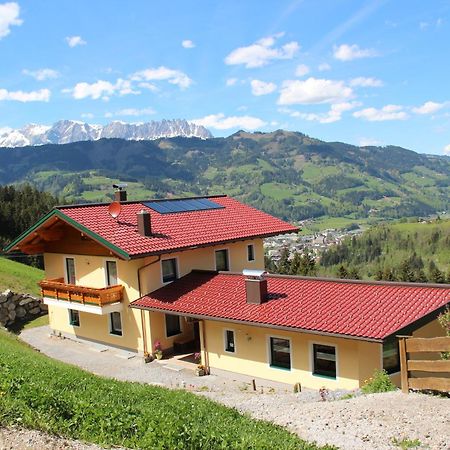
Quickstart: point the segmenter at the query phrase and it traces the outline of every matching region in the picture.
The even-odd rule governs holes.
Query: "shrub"
[[[394,384],[385,370],[375,370],[374,375],[365,382],[361,389],[363,393],[367,394],[374,393],[379,393],[392,391],[398,389]]]

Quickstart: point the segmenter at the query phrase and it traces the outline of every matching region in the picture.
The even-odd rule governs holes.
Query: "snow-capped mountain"
[[[195,137],[206,139],[213,137],[209,130],[202,126],[181,119],[154,121],[143,123],[127,123],[119,121],[114,121],[104,126],[100,125],[93,125],[82,122],[70,120],[61,120],[50,126],[30,124],[20,129],[0,128],[0,147],[10,147],[33,146],[48,144],[64,144],[78,141],[95,140],[103,138],[119,138],[129,140],[152,140],[160,138],[180,137]]]

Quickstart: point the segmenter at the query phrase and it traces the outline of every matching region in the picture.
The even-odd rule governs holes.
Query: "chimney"
[[[260,304],[266,301],[267,293],[267,279],[263,276],[268,272],[261,270],[252,270],[246,269],[242,272],[245,277],[246,297],[247,303],[252,304]]]
[[[119,184],[113,184],[113,188],[115,188],[114,199],[117,202],[123,202],[127,201],[127,193],[126,189],[127,185],[126,183],[123,183]]]
[[[151,221],[151,217],[149,212],[144,210],[141,210],[141,211],[137,213],[137,217],[138,231],[140,235],[145,236],[152,236]]]
[[[123,202],[127,201],[127,191],[125,190],[116,190],[114,194],[115,198],[113,199],[118,202]]]

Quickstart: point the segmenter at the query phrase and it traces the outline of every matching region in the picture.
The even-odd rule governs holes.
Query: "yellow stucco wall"
[[[46,253],[44,258],[46,278],[65,278],[65,257],[72,257],[75,261],[76,285],[101,288],[106,286],[106,260],[113,260],[117,261],[118,283],[124,286],[124,294],[123,309],[121,314],[123,336],[110,335],[109,315],[103,316],[80,312],[80,328],[69,325],[68,310],[55,306],[49,306],[49,318],[51,328],[56,331],[141,352],[145,350],[142,332],[141,312],[128,307],[129,303],[139,297],[138,282],[138,268],[154,262],[141,270],[141,295],[149,293],[163,286],[161,264],[158,257],[153,256],[136,260],[124,261],[113,257]],[[184,276],[194,269],[215,270],[215,250],[228,248],[230,271],[241,271],[245,268],[264,269],[264,254],[262,238],[224,245],[208,247],[162,255],[160,259],[177,258],[178,276]],[[175,340],[185,340],[193,336],[193,327],[181,318],[182,335],[166,338],[164,314],[145,314],[145,323],[147,348],[150,352],[156,339],[160,340],[164,349],[172,347]],[[247,248],[248,244],[254,244],[255,261],[247,262]]]
[[[302,386],[316,389],[324,386],[329,389],[353,389],[359,387],[361,382],[376,368],[380,368],[381,358],[381,344],[342,338],[327,337],[311,334],[244,325],[213,321],[206,321],[202,324],[205,328],[207,355],[203,355],[204,362],[208,361],[213,374],[215,368],[236,372],[241,374],[289,384],[300,382]],[[336,346],[337,364],[337,379],[332,379],[312,374],[312,343]],[[270,367],[269,337],[290,338],[291,358],[291,370]],[[226,329],[234,330],[236,351],[234,354],[225,352],[224,334]]]

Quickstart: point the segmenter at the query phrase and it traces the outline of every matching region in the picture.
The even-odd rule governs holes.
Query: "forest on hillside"
[[[53,207],[59,203],[58,198],[49,193],[43,192],[29,185],[17,186],[0,186],[0,254],[5,246],[36,222],[41,217],[51,210]],[[42,265],[39,258],[31,257],[18,257],[19,262],[31,263],[40,266]]]
[[[288,247],[283,249],[280,260],[275,265],[270,259],[266,259],[266,265],[269,271],[287,274],[313,276],[325,276],[346,279],[369,279],[389,281],[445,283],[450,283],[450,220],[437,220],[431,223],[399,223],[378,225],[367,230],[361,236],[348,238],[341,243],[330,248],[315,258],[309,252],[290,254]]]

